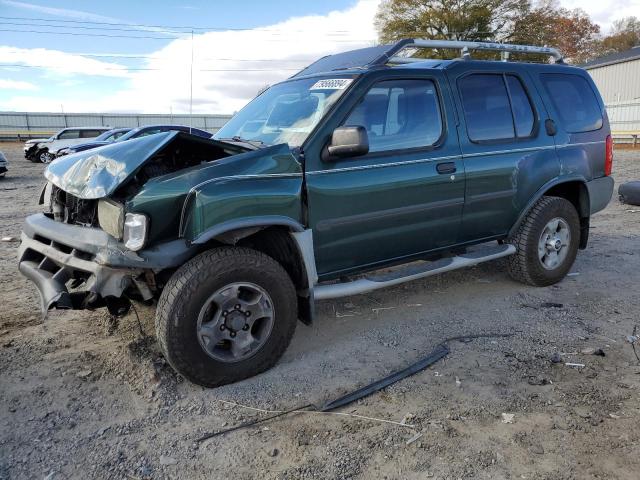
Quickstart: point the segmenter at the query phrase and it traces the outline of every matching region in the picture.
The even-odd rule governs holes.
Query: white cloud
[[[377,36],[373,26],[373,20],[379,0],[360,0],[351,8],[322,15],[314,15],[292,18],[276,24],[251,30],[208,32],[194,36],[193,101],[193,113],[231,113],[239,109],[263,87],[285,79],[322,56],[374,44]],[[144,71],[128,71],[123,66],[66,53],[40,49],[13,49],[12,60],[6,59],[0,46],[0,62],[47,65],[58,74],[72,69],[77,73],[128,77],[128,87],[114,92],[100,92],[100,96],[90,102],[80,102],[70,94],[67,98],[41,99],[31,96],[13,97],[4,102],[3,108],[22,110],[59,110],[61,102],[66,111],[125,111],[155,113],[189,113],[191,62],[191,37],[174,40],[164,47],[150,54],[143,67],[152,70]],[[60,70],[59,64],[68,66]]]
[[[640,17],[640,0],[567,0],[560,0],[561,6],[569,9],[580,8],[589,14],[592,20],[600,25],[602,34],[609,34],[614,21],[624,17],[633,16]]]
[[[65,76],[81,74],[87,75],[113,77],[129,77],[129,72],[125,66],[111,62],[106,62],[60,51],[41,48],[26,49],[6,46],[0,46],[0,62],[4,64],[15,65],[37,68],[44,67],[45,71]]]
[[[8,79],[0,79],[0,89],[15,90],[36,90],[39,88],[35,84],[28,82],[24,81],[20,81]]]

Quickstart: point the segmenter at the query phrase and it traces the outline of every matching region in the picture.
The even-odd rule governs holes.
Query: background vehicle
[[[255,98],[209,140],[178,132],[167,132],[102,147],[99,159],[87,152],[58,160],[45,170],[49,183],[41,198],[49,211],[26,218],[20,250],[19,270],[38,285],[44,308],[107,308],[118,314],[128,311],[129,299],[157,300],[156,334],[168,362],[186,378],[201,385],[215,386],[252,376],[272,366],[287,348],[299,319],[308,324],[314,317],[314,301],[363,293],[507,256],[510,276],[529,285],[546,286],[564,279],[579,250],[587,247],[590,216],[606,207],[613,193],[611,136],[606,112],[592,80],[584,70],[564,65],[556,49],[487,43],[407,40],[396,43],[325,57]],[[556,64],[480,61],[469,60],[469,49],[553,56]],[[421,48],[460,48],[464,60],[425,60],[402,55]]]
[[[151,125],[126,130],[129,130],[110,141],[102,140],[98,136],[95,141],[69,147],[58,152],[56,156],[61,156],[107,145],[114,141],[126,141],[132,139],[163,132],[174,131],[180,131],[193,134],[205,138],[211,138],[211,133],[199,129],[186,126],[174,125]]]
[[[74,128],[66,128],[62,130],[55,135],[43,142],[38,143],[29,148],[25,152],[25,157],[32,162],[50,163],[55,157],[55,153],[61,149],[73,145],[83,143],[87,139],[94,138],[109,130],[109,127],[76,127]]]
[[[0,151],[0,178],[4,177],[6,175],[8,164],[8,162],[5,155]]]
[[[54,153],[56,157],[86,150],[111,143],[130,131],[131,131],[131,128],[120,128],[107,131],[95,138],[94,141],[71,146],[63,148]]]

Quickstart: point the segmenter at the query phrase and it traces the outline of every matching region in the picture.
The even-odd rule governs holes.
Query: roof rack
[[[525,45],[507,44],[488,42],[454,41],[440,40],[412,39],[408,39],[397,42],[393,47],[384,54],[369,65],[390,64],[404,64],[422,61],[426,59],[415,58],[400,55],[403,50],[414,49],[447,49],[460,50],[461,58],[466,60],[471,58],[470,50],[498,51],[502,53],[502,60],[506,62],[509,58],[509,53],[540,54],[547,55],[553,58],[556,63],[564,63],[561,53],[555,48]]]

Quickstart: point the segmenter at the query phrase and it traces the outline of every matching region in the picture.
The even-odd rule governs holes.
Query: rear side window
[[[519,78],[513,75],[491,74],[473,74],[460,79],[459,86],[469,139],[475,142],[497,140],[504,140],[528,137],[533,134],[535,123],[535,115],[530,101]]]
[[[370,152],[375,152],[414,148],[427,147],[434,145],[442,135],[443,128],[439,101],[435,85],[430,79],[408,80],[403,79],[382,81],[376,84],[369,90],[360,103],[351,113],[343,124],[349,126],[359,125],[365,127],[369,136]]]
[[[80,138],[94,138],[104,133],[104,131],[98,130],[82,130],[80,133]]]
[[[569,74],[541,74],[541,80],[563,124],[564,130],[570,133],[586,132],[600,129],[603,124],[603,118],[597,98],[593,90],[585,78],[579,75]]]
[[[78,139],[79,137],[80,132],[77,130],[66,130],[59,134],[58,138],[59,140],[70,139]]]

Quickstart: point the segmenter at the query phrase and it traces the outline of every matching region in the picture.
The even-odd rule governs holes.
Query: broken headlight
[[[124,220],[124,209],[121,204],[105,199],[101,199],[98,203],[98,221],[101,228],[110,235],[119,240],[123,238]]]
[[[144,246],[146,241],[148,220],[145,214],[127,213],[125,217],[123,239],[125,247],[133,251],[139,250]]]

